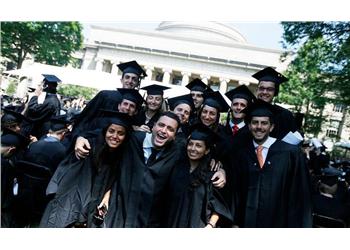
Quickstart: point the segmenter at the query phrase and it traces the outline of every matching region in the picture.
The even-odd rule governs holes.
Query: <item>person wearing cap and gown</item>
[[[217,139],[216,135],[209,127],[199,123],[191,127],[191,132],[186,144],[186,151],[181,155],[181,159],[171,176],[168,186],[167,195],[167,205],[165,219],[165,227],[191,228],[196,228],[205,227],[212,228],[216,227],[218,220],[228,220],[232,222],[232,217],[230,211],[220,195],[213,186],[211,179],[214,173],[210,168],[209,162],[211,158],[210,149]]]
[[[274,97],[278,95],[280,86],[282,83],[287,81],[288,79],[280,73],[270,67],[267,67],[251,76],[259,81],[257,91],[257,98],[272,104]],[[275,118],[274,129],[271,133],[271,137],[273,137],[281,140],[290,132],[295,132],[297,129],[296,122],[292,112],[278,105],[274,104],[274,107],[276,111]]]
[[[38,89],[28,103],[28,107],[25,113],[25,116],[33,121],[34,124],[32,128],[31,134],[39,139],[48,132],[49,128],[49,120],[54,116],[60,115],[61,105],[56,93],[57,93],[57,84],[62,81],[54,75],[43,74],[44,77],[42,90]]]
[[[168,99],[168,101],[169,109],[179,116],[180,123],[180,127],[177,133],[177,140],[180,138],[187,139],[187,138],[189,134],[189,120],[192,113],[195,109],[192,97],[190,94],[186,94],[188,95],[183,95],[175,97]]]
[[[180,155],[182,145],[175,143],[176,133],[180,122],[176,114],[169,111],[163,113],[155,124],[152,129],[152,133],[148,133],[141,131],[134,131],[126,145],[125,152],[120,163],[120,173],[119,183],[117,180],[112,188],[109,196],[106,202],[110,205],[105,218],[106,227],[124,227],[129,228],[160,227],[165,210],[166,186],[172,172],[177,165],[177,161]]]
[[[241,111],[246,108],[253,103],[256,99],[253,93],[249,90],[247,86],[241,85],[232,90],[231,90],[224,94],[231,100],[231,107],[230,111],[227,116],[227,119],[225,129],[226,134],[230,137],[231,152],[237,152],[238,147],[242,147],[245,145],[246,141],[250,139],[251,135],[247,126],[244,121],[245,113]]]
[[[121,103],[122,99],[122,93],[117,90],[102,90],[92,99],[88,103],[84,109],[77,117],[75,124],[79,131],[88,131],[84,128],[88,127],[91,121],[96,115],[100,110],[117,110],[117,106]],[[120,80],[122,84],[122,89],[138,89],[142,79],[147,76],[146,72],[142,68],[136,61],[131,61],[123,63],[117,65],[122,72],[122,76]]]
[[[59,164],[64,158],[66,155],[66,149],[62,142],[67,131],[68,131],[67,127],[70,122],[66,119],[66,115],[62,115],[54,117],[50,120],[50,128],[49,132],[46,136],[35,142],[31,144],[24,154],[23,160],[41,165],[48,167],[53,174]]]
[[[29,138],[25,137],[17,132],[11,130],[3,129],[7,132],[1,135],[1,227],[16,227],[17,223],[14,214],[14,192],[16,192],[16,173],[15,168],[16,160],[13,159],[19,151],[25,149],[30,142]]]
[[[149,132],[151,131],[154,124],[158,119],[162,111],[162,107],[164,100],[163,96],[164,94],[164,90],[169,89],[169,87],[161,86],[163,85],[151,84],[140,89],[145,90],[146,90],[147,94],[146,101],[145,100],[146,105],[142,111],[138,114],[136,118],[138,126],[134,126],[134,130],[139,131]]]
[[[233,164],[234,182],[232,214],[234,214],[234,223],[240,227],[261,227],[265,228],[280,227],[290,227],[294,228],[299,227],[312,227],[311,202],[311,190],[309,176],[302,153],[300,148],[269,136],[274,126],[274,106],[261,100],[258,100],[244,111],[246,115],[245,119],[253,138],[247,147],[241,148],[237,155]]]
[[[124,145],[130,135],[131,127],[129,114],[105,110],[104,120],[106,125],[98,136],[89,139],[92,148],[90,155],[80,160],[76,159],[74,152],[70,154],[61,162],[50,181],[46,190],[46,194],[54,198],[48,203],[40,223],[40,227],[97,227],[94,219],[104,194],[111,189],[112,184],[117,179],[120,159],[123,157],[123,151]]]
[[[199,111],[203,103],[204,99],[204,95],[205,93],[214,92],[211,88],[198,78],[196,78],[193,80],[188,84],[185,86],[190,90],[190,94],[192,97],[195,108],[192,113],[190,117],[190,124],[196,124],[198,121],[198,117]]]

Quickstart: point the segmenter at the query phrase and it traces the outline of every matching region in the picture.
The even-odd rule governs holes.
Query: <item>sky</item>
[[[281,43],[282,39],[283,29],[279,22],[221,22],[224,24],[234,28],[238,31],[247,39],[248,43],[254,45],[265,48],[276,49],[282,49]],[[151,31],[155,30],[161,21],[155,22],[146,21],[144,22],[122,22],[108,22],[83,23],[86,30],[88,30],[87,25],[91,24],[104,25],[113,27],[130,28],[139,30],[140,29],[146,31]]]

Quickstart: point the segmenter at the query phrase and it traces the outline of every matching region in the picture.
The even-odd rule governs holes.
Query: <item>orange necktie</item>
[[[257,157],[259,164],[259,165],[262,170],[264,163],[264,159],[262,154],[263,146],[261,145],[260,144],[257,148]]]

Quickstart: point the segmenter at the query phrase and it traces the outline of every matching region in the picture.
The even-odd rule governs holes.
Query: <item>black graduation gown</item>
[[[135,125],[141,126],[142,125],[147,125],[152,131],[152,129],[154,125],[160,117],[161,113],[160,111],[154,114],[150,120],[146,123],[146,113],[145,115],[146,110],[144,109],[143,109],[136,115],[135,119],[136,123]]]
[[[312,227],[311,208],[311,199],[309,175],[303,159],[301,151],[298,147],[277,140],[270,148],[263,169],[260,169],[252,141],[248,148],[244,149],[238,153],[238,156],[234,163],[234,168],[235,174],[234,178],[235,202],[235,223],[242,227]]]
[[[121,161],[120,168],[121,172],[120,179],[113,186],[111,194],[110,206],[107,214],[105,220],[107,227],[159,227],[161,224],[162,213],[164,212],[164,191],[171,173],[176,165],[180,150],[178,143],[172,143],[168,145],[157,159],[149,167],[145,163],[143,148],[143,143],[146,133],[137,131],[133,133],[126,147],[125,153]]]
[[[48,141],[43,138],[38,141],[30,144],[29,148],[24,155],[23,160],[31,162],[48,167],[49,167],[53,174],[59,164],[64,158],[66,155],[66,149],[60,141]]]
[[[5,159],[2,155],[1,160],[1,227],[7,228],[8,227],[13,227],[14,225],[12,212],[13,200],[14,197],[13,192],[13,187],[15,175],[14,167],[9,160],[10,159]]]
[[[190,165],[188,159],[183,159],[176,168],[170,179],[168,190],[168,202],[167,213],[165,217],[166,223],[165,227],[190,228],[201,228],[206,226],[213,212],[216,212],[220,217],[219,221],[224,219],[232,221],[232,217],[229,210],[220,195],[212,185],[211,178],[214,172],[207,171],[206,174],[201,181],[195,185],[190,185],[199,173],[199,168],[196,169],[190,174]]]
[[[77,160],[73,151],[67,158],[62,161],[51,179],[46,191],[46,195],[55,195],[53,199],[48,203],[40,223],[40,227],[68,227],[78,223],[83,223],[87,222],[88,227],[94,227],[92,220],[96,208],[102,200],[103,196],[115,180],[118,168],[117,166],[118,162],[116,158],[120,152],[114,152],[109,155],[112,157],[100,164],[101,168],[97,170],[92,158],[93,151],[87,158],[81,160]],[[96,138],[90,141],[93,150],[98,150],[101,146],[100,142],[103,138],[99,137],[97,144]]]
[[[276,110],[276,112],[274,118],[275,122],[273,131],[270,134],[270,136],[276,138],[280,140],[284,138],[290,131],[294,133],[297,129],[296,122],[292,112],[278,105],[273,105]]]
[[[32,120],[33,125],[32,129],[31,134],[39,138],[48,132],[49,128],[49,121],[52,117],[60,115],[61,104],[56,94],[46,93],[45,101],[41,104],[38,104],[38,96],[33,96],[30,100],[28,104],[28,108],[26,113],[26,117]]]
[[[317,214],[326,216],[337,219],[340,219],[347,223],[350,221],[350,205],[340,200],[335,198],[327,197],[321,194],[316,194],[312,196],[313,208],[313,212]]]

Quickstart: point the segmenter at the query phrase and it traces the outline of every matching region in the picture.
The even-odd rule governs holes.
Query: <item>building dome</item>
[[[158,31],[170,33],[180,36],[208,41],[215,42],[220,42],[231,43],[233,42],[238,43],[242,43],[246,44],[247,40],[235,29],[220,23],[211,21],[201,22],[188,22],[168,21],[164,21],[166,22],[161,22],[157,28]]]

